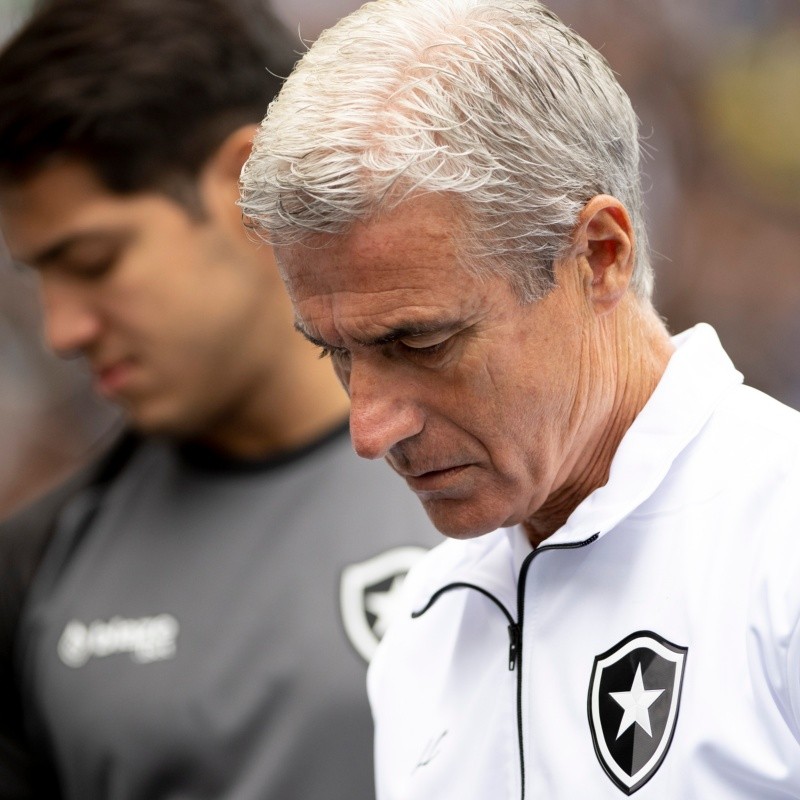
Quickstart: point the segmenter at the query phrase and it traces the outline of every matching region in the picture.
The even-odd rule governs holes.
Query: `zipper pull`
[[[519,657],[520,633],[520,627],[516,624],[509,624],[508,628],[510,644],[509,647],[509,658],[508,669],[512,672],[515,668]]]

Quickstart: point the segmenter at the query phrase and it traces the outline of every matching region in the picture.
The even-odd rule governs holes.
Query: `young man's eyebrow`
[[[42,266],[60,260],[73,249],[84,244],[103,243],[115,244],[124,240],[129,233],[122,231],[111,232],[103,231],[87,231],[69,235],[55,242],[36,253],[16,258],[20,262],[34,266]]]

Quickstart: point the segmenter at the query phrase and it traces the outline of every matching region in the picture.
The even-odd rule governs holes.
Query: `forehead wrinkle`
[[[344,235],[329,240],[322,247],[284,246],[276,249],[286,282],[304,331],[319,341],[328,341],[332,347],[390,341],[410,334],[428,332],[457,324],[461,318],[474,312],[474,302],[463,291],[464,281],[472,282],[475,278],[458,263],[456,233],[449,207],[442,199],[426,197],[405,208],[357,223]]]

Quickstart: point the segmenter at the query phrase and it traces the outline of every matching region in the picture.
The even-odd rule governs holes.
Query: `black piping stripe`
[[[506,617],[510,625],[515,625],[515,622],[511,614],[505,606],[492,594],[480,586],[466,582],[454,582],[443,587],[436,591],[431,597],[428,602],[422,609],[412,612],[412,618],[419,618],[431,608],[443,594],[456,589],[472,589],[482,594],[488,598],[499,607]]]

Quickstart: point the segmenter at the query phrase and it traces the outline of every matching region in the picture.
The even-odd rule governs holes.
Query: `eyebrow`
[[[117,231],[90,231],[80,232],[67,236],[42,250],[27,257],[16,259],[23,263],[35,266],[43,266],[57,261],[65,256],[71,250],[81,245],[94,242],[115,244],[123,242],[131,232],[126,230]]]
[[[359,344],[365,347],[378,347],[393,343],[399,340],[443,332],[454,331],[458,329],[460,323],[454,322],[434,322],[428,323],[410,322],[400,324],[394,327],[386,334],[365,340],[359,340]],[[323,340],[312,335],[305,327],[301,321],[296,320],[294,324],[295,329],[303,335],[308,341],[321,348],[332,348],[333,346]]]

